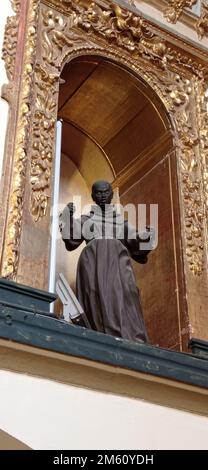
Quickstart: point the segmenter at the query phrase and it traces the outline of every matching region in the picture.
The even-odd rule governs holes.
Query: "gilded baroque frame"
[[[206,65],[206,55],[150,22],[130,11],[121,9],[117,4],[111,5],[107,2],[70,0],[11,0],[16,14],[7,21],[3,51],[9,84],[3,88],[3,96],[17,112],[11,170],[11,180],[3,225],[2,254],[1,275],[18,281],[18,269],[25,197],[25,181],[29,185],[30,193],[29,212],[34,224],[39,224],[47,217],[51,192],[51,177],[53,165],[55,130],[60,74],[66,62],[79,55],[96,54],[111,58],[143,78],[157,95],[163,104],[171,122],[177,156],[177,165],[183,248],[185,270],[190,280],[207,276],[207,230],[206,223],[208,200],[208,120],[206,94],[207,84]],[[22,51],[22,65],[18,83],[16,60],[16,45],[20,39],[18,25],[20,21],[24,21],[24,33]],[[5,160],[12,157],[7,155],[12,149],[7,143]]]

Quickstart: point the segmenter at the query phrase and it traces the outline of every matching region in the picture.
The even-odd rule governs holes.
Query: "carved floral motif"
[[[78,24],[81,28],[90,33],[93,32],[100,36],[105,38],[113,44],[115,44],[128,52],[133,53],[138,57],[140,56],[157,63],[162,67],[167,66],[167,48],[164,40],[163,40],[152,31],[145,20],[131,12],[122,9],[117,5],[112,5],[112,9],[106,10],[97,5],[92,2],[88,9],[84,10],[78,18]]]
[[[78,46],[83,44],[84,39],[83,35],[79,34],[72,30],[73,26],[76,26],[77,20],[76,14],[72,12],[72,14],[68,17],[64,17],[60,15],[55,14],[53,10],[42,10],[43,29],[42,36],[43,59],[50,65],[60,70],[60,65],[62,61],[62,57],[66,49],[68,54],[70,50],[74,50]]]
[[[21,0],[10,0],[12,5],[12,6],[14,12],[19,13],[20,11]]]
[[[9,80],[13,80],[14,76],[14,71],[16,56],[16,51],[18,31],[19,22],[20,4],[20,0],[11,0],[12,5],[13,9],[16,14],[15,16],[8,17],[6,22],[4,39],[2,51],[2,57],[5,62],[6,73]]]
[[[178,156],[180,160],[181,172],[181,178],[185,228],[186,242],[186,254],[190,269],[196,275],[201,275],[203,270],[204,258],[204,235],[203,231],[204,217],[204,210],[202,194],[201,168],[199,150],[199,135],[196,127],[197,123],[197,116],[195,115],[196,103],[194,99],[194,84],[191,85],[187,94],[187,100],[184,106],[176,116],[179,139],[178,143],[179,147]]]
[[[3,262],[2,275],[10,278],[15,279],[17,271],[19,256],[19,249],[21,229],[22,219],[23,203],[25,183],[25,176],[27,157],[27,150],[29,127],[30,110],[31,102],[31,94],[33,63],[33,58],[36,40],[36,16],[38,0],[31,1],[28,13],[28,22],[27,35],[25,47],[24,61],[22,83],[19,108],[14,157],[14,161],[11,190],[9,204],[9,212],[7,226],[7,230],[5,242],[5,253]],[[19,2],[13,2],[17,8]]]
[[[204,1],[202,1],[201,14],[196,26],[196,28],[198,35],[199,39],[201,39],[206,36],[207,38],[208,34],[208,1],[206,0]]]
[[[185,233],[186,253],[189,266],[192,272],[196,275],[201,275],[203,271],[204,257],[204,234],[203,230],[204,218],[204,211],[202,193],[201,167],[200,160],[199,147],[200,139],[198,131],[195,96],[196,96],[195,83],[195,79],[192,80],[169,69],[164,71],[158,75],[157,71],[149,69],[149,73],[152,77],[152,86],[159,88],[158,93],[173,119],[175,123],[178,135],[176,148],[177,156],[180,172],[180,179],[182,202],[183,218],[185,226]]]
[[[197,102],[199,132],[200,142],[200,152],[202,165],[203,185],[204,194],[205,202],[205,224],[208,219],[208,84],[207,80],[201,82],[199,86],[198,103]],[[207,241],[208,244],[208,238]]]
[[[35,109],[33,119],[33,131],[31,163],[31,187],[32,191],[31,202],[31,212],[36,222],[37,221],[46,214],[47,205],[49,197],[50,197],[47,191],[50,186],[52,162],[53,157],[54,145],[53,135],[54,133],[56,119],[58,94],[57,83],[59,76],[45,71],[41,66],[37,66],[35,72],[36,95],[35,102]]]
[[[165,10],[164,15],[168,22],[172,23],[176,23],[180,17],[180,16],[186,8],[192,8],[197,2],[197,0],[170,0],[168,1],[169,5],[168,8]],[[202,39],[203,37],[208,35],[208,1],[206,0],[202,0],[201,3],[201,8],[200,17],[198,21],[196,23],[196,29],[199,39]]]
[[[196,5],[197,0],[169,0],[168,3],[169,5],[164,14],[167,20],[168,21],[172,23],[176,23],[181,14],[185,8],[191,8],[195,3]]]

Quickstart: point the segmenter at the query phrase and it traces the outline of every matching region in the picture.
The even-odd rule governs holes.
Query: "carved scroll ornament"
[[[31,212],[36,222],[37,221],[46,214],[49,196],[47,192],[50,185],[54,146],[53,137],[56,119],[56,112],[58,96],[58,90],[56,89],[56,85],[59,78],[59,75],[46,72],[41,66],[37,66],[35,72],[36,96],[35,110],[33,118],[33,131],[31,163]]]
[[[15,16],[8,17],[6,22],[4,39],[2,51],[2,57],[5,62],[5,66],[8,79],[11,81],[14,77],[14,69],[16,57],[16,51],[18,31],[19,24],[20,4],[20,0],[11,0],[12,6],[15,13]]]
[[[197,129],[198,127],[197,120],[198,118],[196,110],[197,106],[195,99],[196,94],[195,85],[197,82],[195,78],[191,80],[182,75],[166,70],[159,75],[152,70],[148,71],[152,76],[152,83],[160,84],[164,104],[165,104],[175,122],[178,134],[176,144],[177,157],[180,171],[180,180],[182,203],[186,250],[186,254],[190,270],[196,275],[201,275],[203,271],[204,259],[204,217],[203,192],[201,174],[201,165],[199,151],[200,136]]]
[[[27,35],[25,43],[24,63],[23,68],[22,83],[19,98],[18,120],[16,132],[13,171],[9,205],[9,211],[7,225],[7,229],[5,241],[5,252],[3,261],[2,276],[15,279],[18,266],[19,254],[19,249],[21,230],[25,181],[25,173],[27,158],[27,151],[29,128],[29,123],[31,103],[31,98],[32,76],[36,38],[37,15],[38,0],[31,0],[28,12],[28,16]],[[16,11],[19,11],[20,2],[14,0],[12,3]]]
[[[168,2],[169,6],[167,8],[164,13],[164,17],[166,18],[168,22],[172,23],[176,23],[179,20],[180,16],[186,8],[192,8],[197,2],[197,0],[169,0]],[[208,1],[206,0],[202,0],[201,3],[201,7],[200,16],[197,22],[196,23],[196,29],[199,39],[201,39],[205,36],[208,36]]]
[[[169,0],[168,3],[169,5],[164,14],[168,21],[172,23],[176,23],[181,14],[185,8],[190,8],[194,5],[196,4],[197,0]]]
[[[202,1],[201,14],[196,26],[196,28],[198,35],[199,39],[201,39],[208,36],[208,1],[206,0],[204,1]]]
[[[200,151],[202,166],[203,184],[205,203],[205,225],[208,220],[208,82],[206,79],[204,82],[202,81],[199,86],[198,103],[197,109],[198,109],[199,136],[200,138]]]

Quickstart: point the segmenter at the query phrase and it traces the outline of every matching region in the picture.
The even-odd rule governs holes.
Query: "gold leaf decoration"
[[[35,102],[35,108],[33,118],[33,138],[32,145],[31,168],[31,186],[32,190],[31,201],[31,212],[36,222],[37,221],[46,214],[47,207],[49,196],[47,192],[50,185],[52,162],[54,148],[53,135],[55,128],[57,103],[58,97],[58,90],[56,90],[56,85],[60,76],[45,71],[41,66],[37,66],[35,72],[36,97]]]
[[[4,38],[2,52],[2,57],[5,62],[5,66],[8,79],[12,81],[14,77],[14,70],[16,58],[16,54],[17,40],[19,23],[20,5],[20,0],[11,0],[12,5],[13,9],[16,14],[15,16],[8,17],[6,22]]]
[[[185,8],[191,8],[195,3],[196,5],[197,0],[169,0],[168,3],[169,5],[164,14],[164,15],[168,22],[175,23],[176,23],[181,14]]]
[[[19,102],[18,123],[17,125],[14,158],[14,166],[9,204],[9,212],[7,224],[7,230],[5,242],[6,252],[3,261],[2,275],[12,279],[16,278],[19,256],[19,248],[21,231],[23,203],[25,184],[25,172],[27,157],[27,148],[28,140],[31,99],[30,98],[32,82],[33,61],[36,39],[36,15],[38,4],[38,0],[32,0],[29,7],[28,16],[27,35],[25,45],[23,73],[21,90]],[[18,6],[18,2],[14,2],[15,5]]]
[[[199,19],[197,22],[196,26],[196,30],[198,34],[199,39],[203,39],[203,37],[207,37],[208,35],[208,1],[206,0],[204,1],[202,1],[201,14]]]

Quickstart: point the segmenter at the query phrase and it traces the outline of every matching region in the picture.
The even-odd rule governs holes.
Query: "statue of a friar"
[[[92,198],[95,203],[87,215],[82,215],[80,219],[74,217],[75,208],[73,202],[67,205],[60,217],[60,228],[65,246],[68,251],[75,250],[84,240],[86,244],[81,254],[78,262],[76,284],[76,295],[86,315],[92,329],[100,332],[134,341],[147,342],[147,334],[143,317],[139,293],[131,263],[130,257],[139,263],[146,263],[148,254],[151,249],[148,244],[148,250],[144,249],[145,242],[149,242],[151,238],[152,229],[150,229],[149,236],[142,240],[141,236],[116,209],[111,203],[113,196],[112,186],[107,181],[96,181],[92,187]]]

